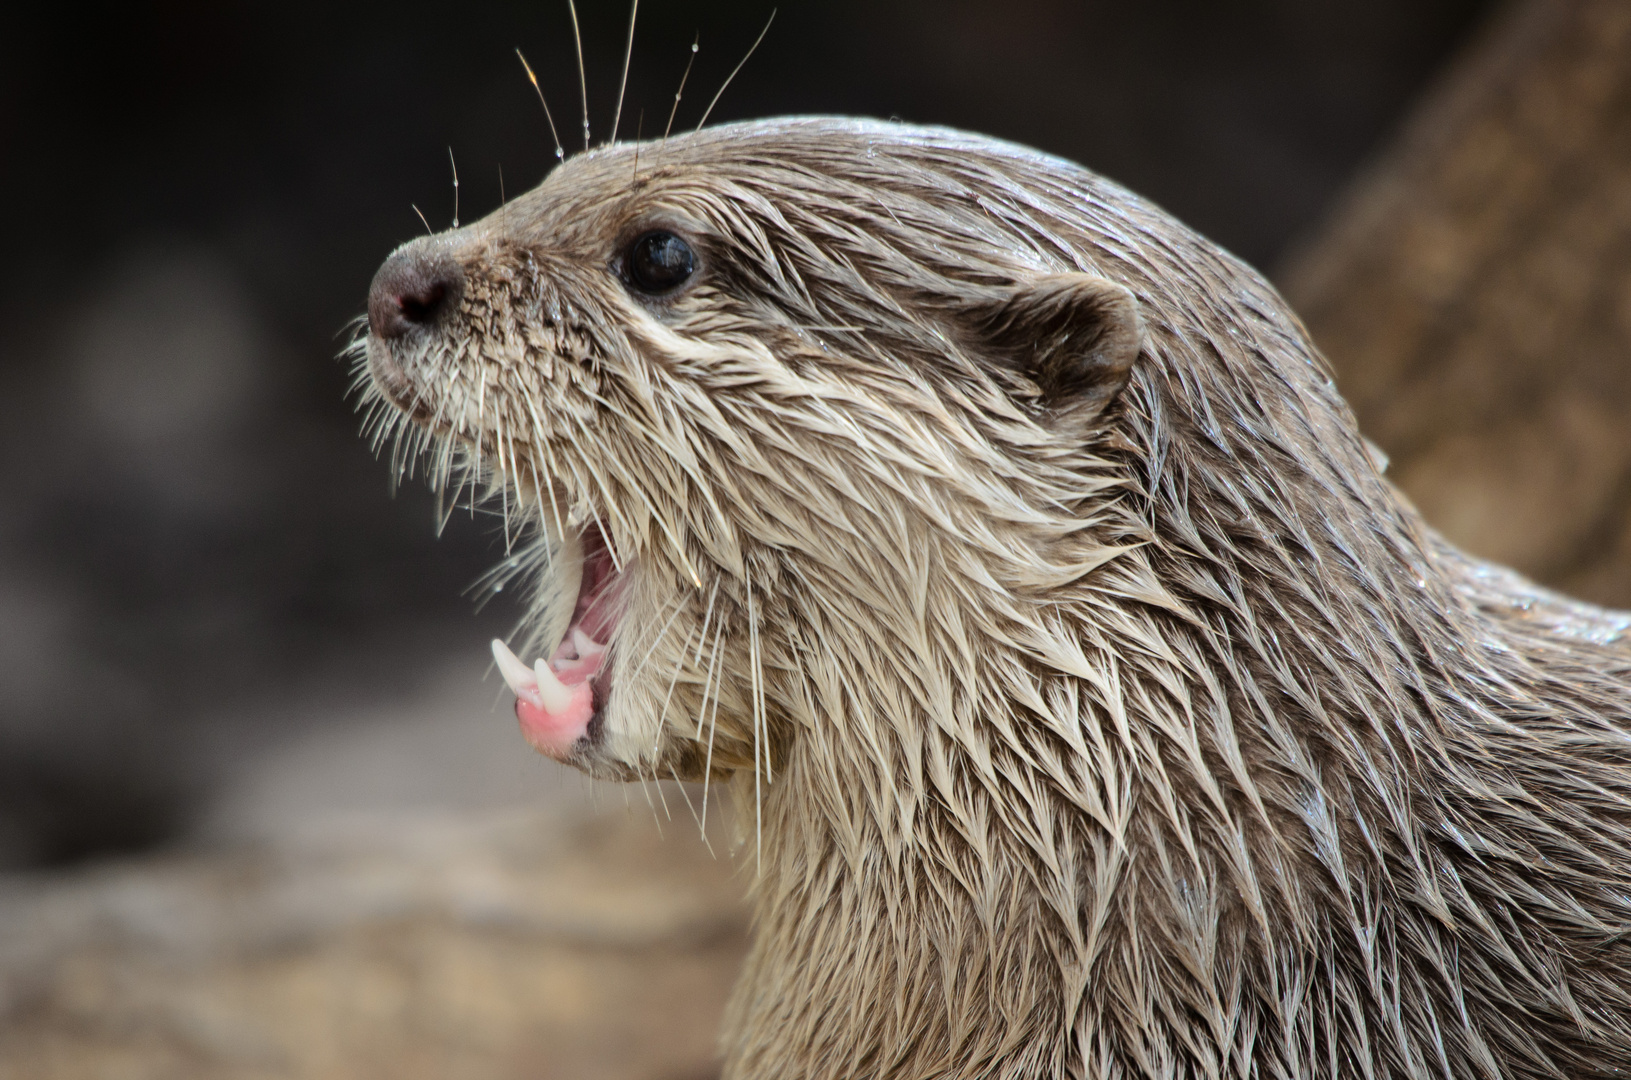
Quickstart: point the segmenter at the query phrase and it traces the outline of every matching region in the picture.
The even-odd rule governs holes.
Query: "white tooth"
[[[594,641],[579,627],[573,627],[572,632],[572,639],[579,657],[583,659],[593,659],[606,651],[607,646]]]
[[[507,646],[502,640],[495,638],[492,642],[492,652],[499,671],[512,691],[517,697],[526,700],[533,705],[541,705],[541,700],[535,681],[535,674]]]
[[[578,532],[569,532],[565,537],[551,536],[549,558],[545,564],[546,574],[540,584],[535,603],[539,614],[540,641],[544,658],[552,657],[567,634],[577,602],[582,582],[583,550]]]
[[[566,709],[571,702],[572,691],[562,683],[544,659],[540,658],[536,663],[534,671],[541,706],[551,713],[558,713]]]

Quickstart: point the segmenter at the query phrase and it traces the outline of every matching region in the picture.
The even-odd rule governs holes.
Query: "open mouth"
[[[591,525],[562,545],[551,571],[565,589],[577,578],[576,598],[555,597],[560,612],[553,617],[546,610],[547,656],[539,656],[530,667],[498,639],[491,644],[498,669],[516,696],[515,712],[525,738],[540,752],[563,762],[597,738],[602,727],[598,722],[610,688],[610,636],[624,605],[624,587],[628,568],[618,571],[599,529]]]

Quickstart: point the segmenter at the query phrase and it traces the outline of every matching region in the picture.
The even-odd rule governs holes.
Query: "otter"
[[[532,537],[505,565],[536,588],[523,656],[495,646],[525,736],[541,751],[601,778],[699,780],[727,786],[738,804],[755,936],[721,1034],[727,1078],[1605,1077],[1631,1068],[1631,617],[1573,602],[1452,549],[1389,486],[1302,325],[1261,275],[1142,199],[1071,162],[953,130],[825,117],[739,123],[578,154],[481,222],[403,245],[378,271],[357,351],[379,436],[427,453],[432,480],[486,483]]]

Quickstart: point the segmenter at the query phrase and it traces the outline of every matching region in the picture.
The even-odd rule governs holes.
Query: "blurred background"
[[[7,220],[0,272],[0,1057],[0,1075],[709,1076],[713,1017],[743,939],[730,869],[694,838],[655,844],[647,792],[595,791],[526,751],[486,662],[485,642],[517,618],[502,597],[478,611],[468,590],[503,546],[490,516],[461,511],[437,537],[432,496],[414,479],[399,486],[360,438],[338,353],[384,255],[423,230],[474,219],[539,181],[555,159],[547,125],[513,50],[531,60],[570,151],[577,141],[578,75],[567,3],[270,4],[178,1],[10,12],[0,33],[0,204]],[[1009,0],[780,0],[773,27],[712,114],[715,121],[788,113],[852,113],[969,127],[1075,159],[1142,193],[1270,274],[1305,317],[1397,481],[1455,541],[1595,601],[1631,605],[1631,43],[1631,8],[1615,0]],[[620,134],[660,135],[694,39],[701,44],[675,127],[690,127],[769,17],[772,0],[646,0],[641,4]],[[592,135],[607,136],[627,39],[627,5],[580,0]]]

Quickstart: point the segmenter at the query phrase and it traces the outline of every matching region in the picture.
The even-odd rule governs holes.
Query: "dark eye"
[[[629,282],[643,292],[654,294],[666,293],[676,288],[691,277],[696,267],[696,257],[690,246],[681,238],[667,231],[653,231],[640,236],[631,244],[626,261],[626,270]]]

